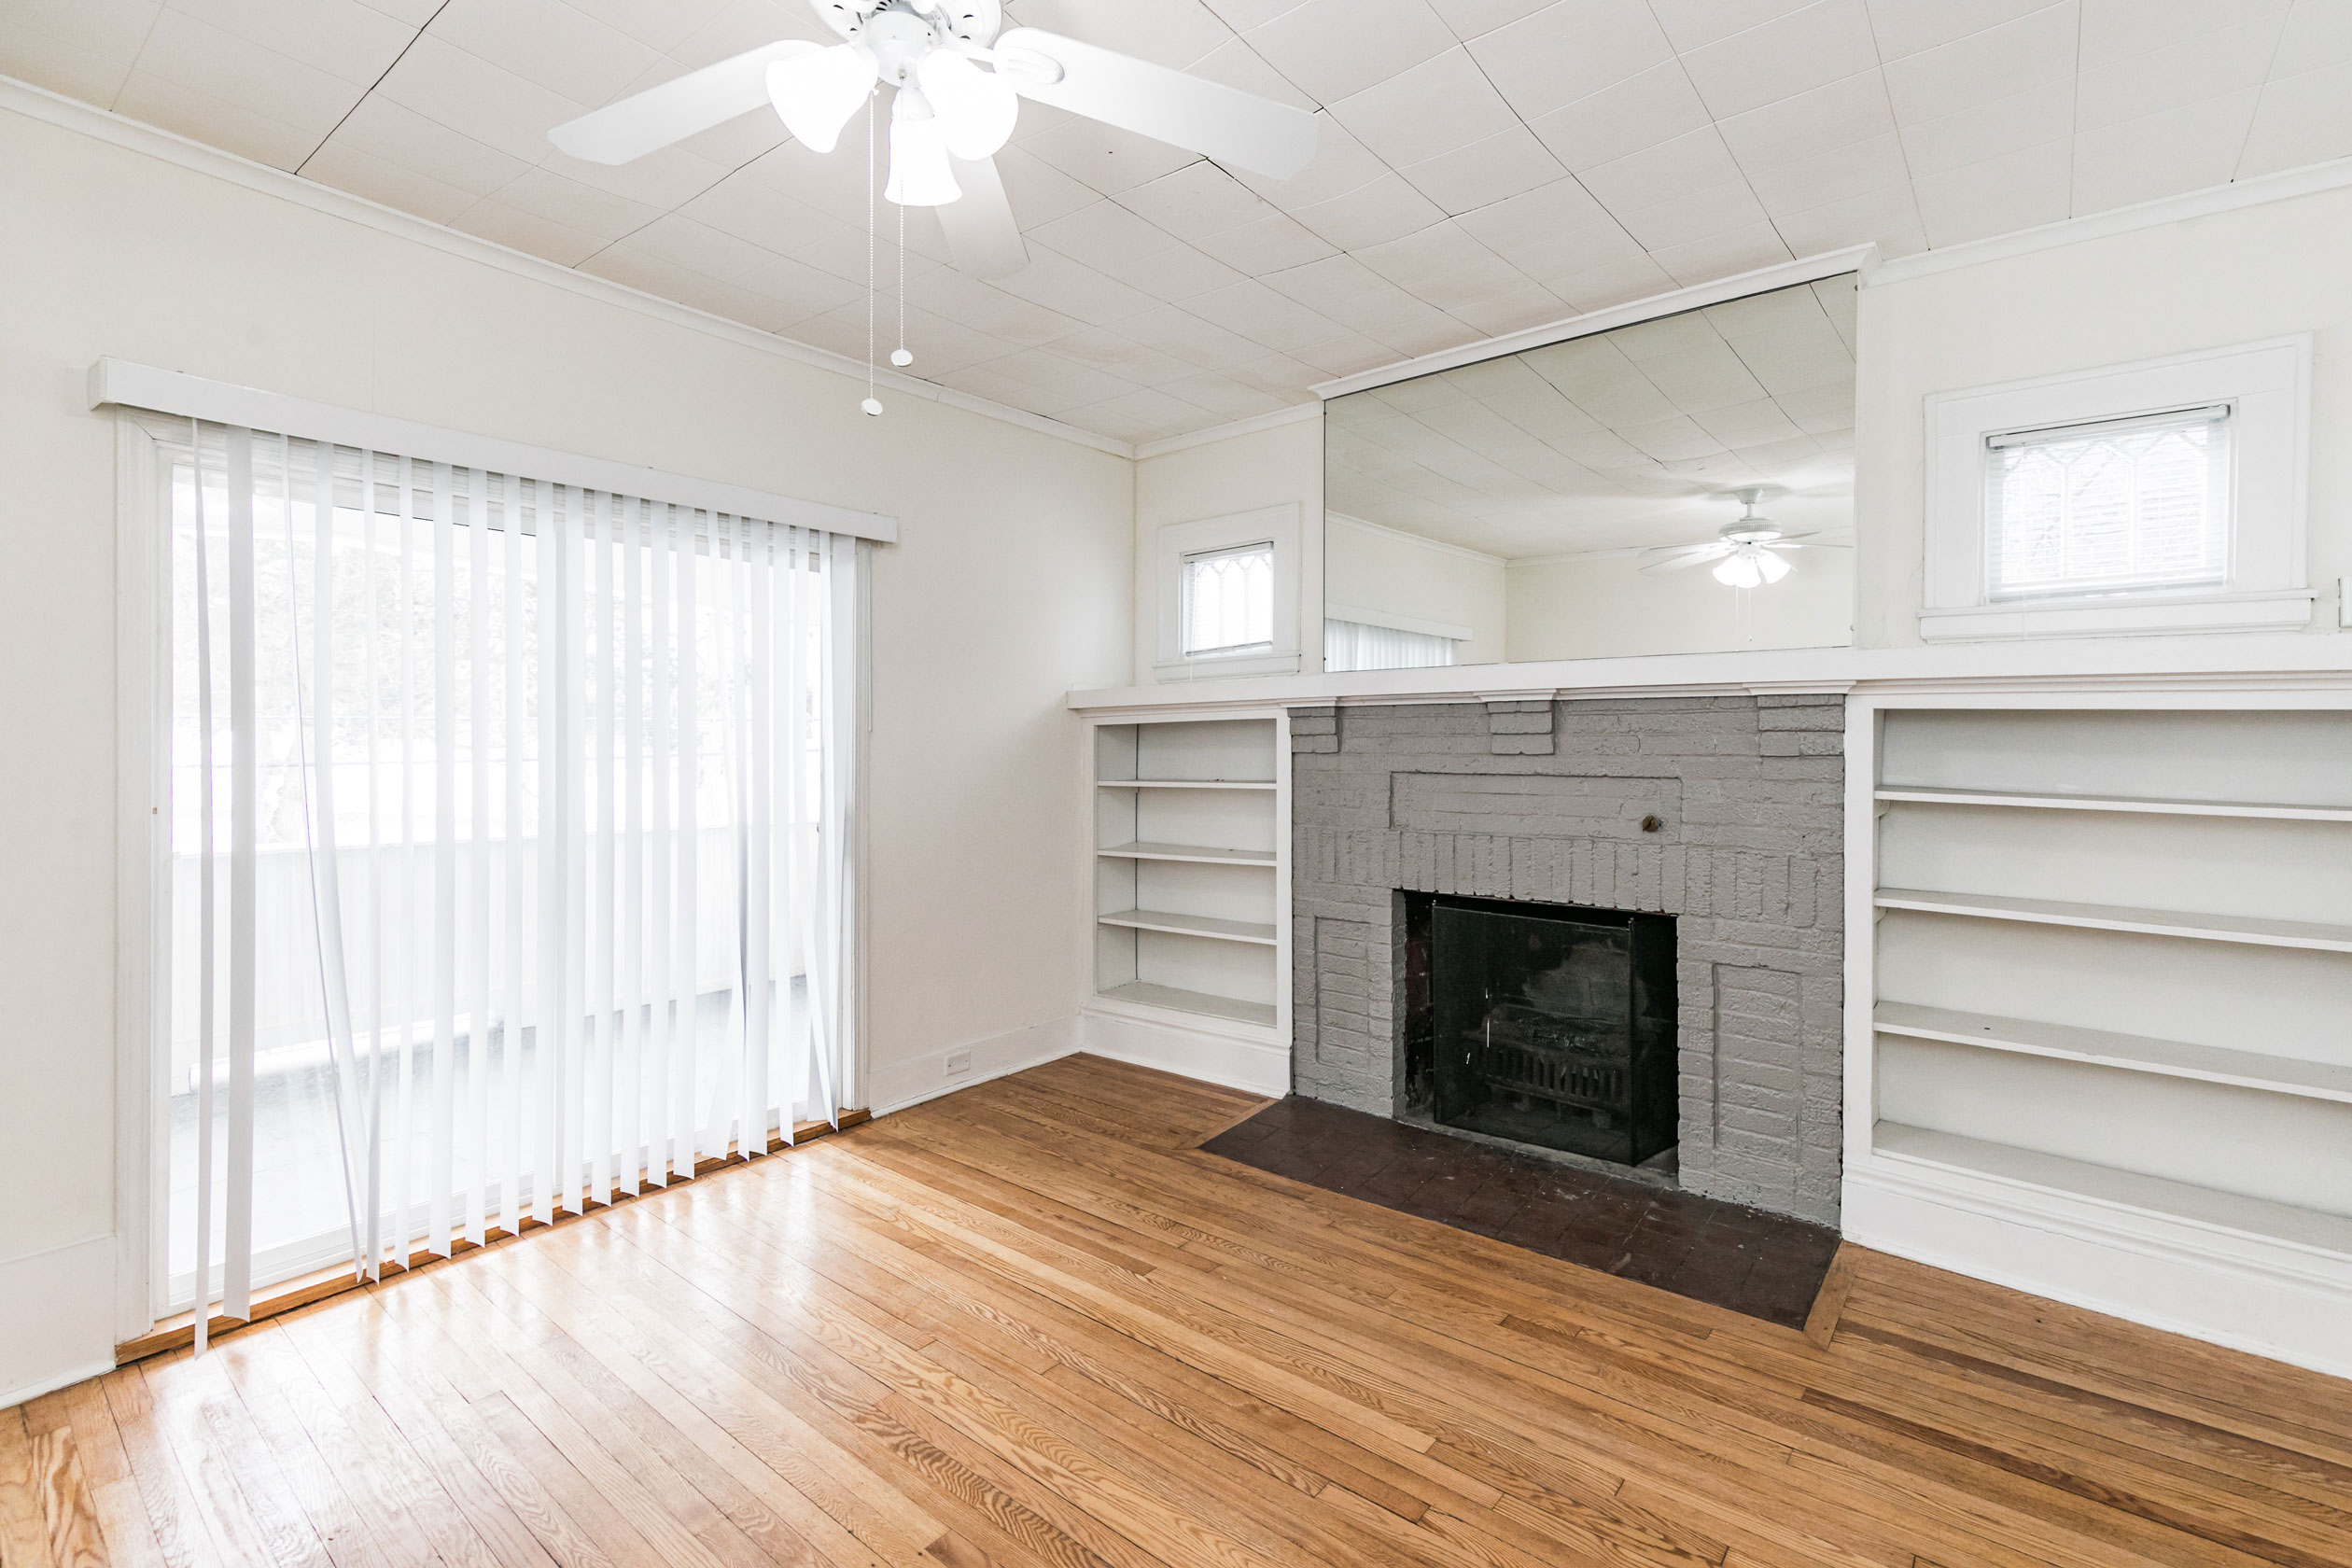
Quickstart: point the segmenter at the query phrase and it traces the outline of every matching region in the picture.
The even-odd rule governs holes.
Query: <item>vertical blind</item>
[[[439,1253],[693,1173],[698,1160],[764,1155],[800,1122],[834,1119],[853,1028],[846,926],[855,541],[849,537],[232,427],[145,420],[168,459],[173,542],[172,1205],[166,1303],[246,1315],[257,1285],[347,1258],[371,1278],[417,1247]]]
[[[2220,586],[2225,579],[2233,483],[2231,408],[2218,405],[2127,419],[2004,433],[1987,438],[1988,592],[1995,602],[2058,594],[2101,594],[2140,589]]]
[[[1457,663],[1458,640],[1433,633],[1415,632],[1337,618],[1325,618],[1325,670],[1332,672],[1451,666]]]

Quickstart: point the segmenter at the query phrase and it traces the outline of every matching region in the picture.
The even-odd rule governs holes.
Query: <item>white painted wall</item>
[[[1313,635],[1301,635],[1301,673],[1319,672],[1322,666],[1321,620],[1323,598],[1323,427],[1319,411],[1316,416],[1141,459],[1134,465],[1134,665],[1139,682],[1151,681],[1156,657],[1157,605],[1155,535],[1161,526],[1289,503],[1298,506],[1300,626]]]
[[[1505,571],[1503,560],[1336,514],[1325,514],[1323,528],[1325,595],[1328,604],[1379,610],[1403,617],[1468,626],[1474,634],[1457,648],[1457,664],[1493,663],[1505,657]],[[1320,627],[1320,613],[1306,623]]]
[[[1705,567],[1645,576],[1640,557],[1588,555],[1512,562],[1507,571],[1507,658],[1519,661],[1842,645],[1852,641],[1854,551],[1818,550],[1793,553],[1791,573],[1778,583],[1744,595],[1714,580]]]
[[[887,417],[862,417],[854,382],[715,331],[293,202],[14,114],[0,111],[0,465],[7,476],[0,587],[0,1147],[11,1185],[0,1216],[0,1397],[105,1363],[114,1338],[116,673],[114,419],[85,408],[83,373],[105,354],[350,407],[899,515],[903,541],[874,553],[870,1055],[875,1092],[931,1069],[945,1047],[1051,1025],[1071,1014],[1080,984],[1079,721],[1062,705],[1068,688],[1127,679],[1134,529],[1129,461],[981,415],[886,391]]]
[[[1872,278],[1859,294],[1857,640],[1866,647],[1918,644],[1924,529],[1924,399],[1927,395],[2130,362],[2311,330],[2317,334],[2312,378],[2309,582],[2323,589],[2311,629],[2336,627],[2335,581],[2352,569],[2352,189],[2341,189],[1909,277],[1899,261]]]

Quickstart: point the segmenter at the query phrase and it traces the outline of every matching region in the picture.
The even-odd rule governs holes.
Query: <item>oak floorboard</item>
[[[1846,1246],[1837,1264],[1843,1295],[1803,1334],[1215,1157],[1197,1147],[1266,1102],[1100,1057],[1070,1057],[259,1323],[198,1358],[176,1351],[0,1413],[0,1563],[19,1568],[2352,1568],[2352,1385]]]

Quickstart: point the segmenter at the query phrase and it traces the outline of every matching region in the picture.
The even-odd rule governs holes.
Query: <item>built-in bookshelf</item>
[[[1271,1041],[1282,1014],[1285,796],[1281,721],[1270,716],[1103,723],[1095,726],[1095,996],[1113,1003],[1262,1031]]]
[[[2336,707],[1907,707],[1890,697],[1856,725],[1868,742],[1869,866],[1867,1055],[1850,1071],[1850,1216],[1917,1229],[1905,1250],[2058,1294],[2095,1299],[2103,1268],[2137,1295],[2135,1316],[2203,1325],[2250,1345],[2292,1338],[2296,1315],[2352,1286],[2352,712]],[[2079,1239],[2079,1281],[2061,1242]],[[2293,1290],[2265,1306],[2263,1291],[2283,1281]]]

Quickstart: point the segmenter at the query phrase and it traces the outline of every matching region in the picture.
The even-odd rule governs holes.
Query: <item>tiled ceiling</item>
[[[1014,0],[1010,17],[1321,111],[1319,156],[1297,178],[1273,183],[1031,103],[1001,162],[1033,264],[993,284],[954,273],[931,215],[906,215],[907,336],[919,375],[1127,441],[1146,441],[1306,401],[1311,383],[1770,263],[1871,240],[1895,256],[2352,153],[2352,0]],[[756,113],[621,169],[572,161],[547,144],[550,126],[680,73],[782,36],[828,37],[800,0],[8,0],[0,4],[0,71],[530,253],[827,349],[866,353],[866,190],[862,136],[818,158]],[[885,206],[880,275],[895,278],[897,212]]]
[[[1849,273],[1337,398],[1325,405],[1326,510],[1507,559],[1704,541],[1740,513],[1732,491],[1761,489],[1766,510],[1790,532],[1851,528],[1855,393],[1854,280]]]

